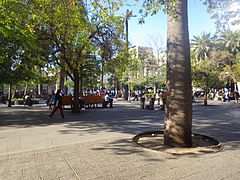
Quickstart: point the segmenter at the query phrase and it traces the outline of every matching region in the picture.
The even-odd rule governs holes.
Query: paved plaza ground
[[[193,105],[193,132],[207,135],[213,137],[221,142],[223,146],[222,152],[200,155],[186,155],[180,156],[165,154],[143,149],[133,143],[132,138],[137,134],[147,131],[163,129],[163,120],[164,116],[163,111],[155,110],[145,110],[139,109],[139,102],[127,102],[114,100],[114,108],[98,108],[88,109],[78,114],[74,114],[69,111],[65,111],[66,119],[62,120],[58,111],[52,119],[49,118],[49,109],[43,104],[36,105],[32,107],[16,106],[9,108],[4,105],[0,105],[0,180],[86,180],[90,179],[111,180],[133,180],[137,179],[154,180],[176,180],[180,179],[199,180],[220,180],[224,179],[233,180],[240,180],[240,104],[235,104],[231,102],[209,101],[209,106],[202,106],[202,103],[198,101]]]

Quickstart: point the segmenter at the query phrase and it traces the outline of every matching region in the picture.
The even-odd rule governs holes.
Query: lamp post
[[[126,43],[127,59],[129,56],[129,49],[128,34],[128,21],[129,21],[131,17],[135,17],[137,16],[132,14],[134,13],[131,11],[128,10],[130,9],[127,9],[126,14],[124,16],[125,20],[126,36]],[[130,78],[126,78],[125,82],[127,82],[127,84],[124,84],[123,89],[123,100],[127,100],[131,98],[129,98],[130,96],[130,92],[128,84],[128,79]]]

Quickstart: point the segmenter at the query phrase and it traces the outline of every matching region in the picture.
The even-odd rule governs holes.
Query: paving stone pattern
[[[210,101],[208,107],[201,106],[201,102],[194,103],[193,114],[193,131],[199,133],[209,135],[217,139],[223,144],[224,148],[221,152],[211,154],[175,156],[146,150],[139,147],[132,142],[133,136],[144,131],[163,129],[163,111],[140,110],[138,102],[129,102],[115,101],[115,105],[113,109],[105,109],[101,108],[89,109],[78,114],[73,114],[69,112],[65,113],[66,119],[62,120],[58,112],[53,119],[48,118],[49,110],[43,105],[39,105],[32,107],[28,107],[16,106],[10,109],[0,104],[0,180],[80,180],[96,179],[105,180],[162,180],[188,179],[191,180],[220,180],[224,179],[233,180],[239,180],[240,172],[240,104],[229,103],[225,103],[217,101]]]

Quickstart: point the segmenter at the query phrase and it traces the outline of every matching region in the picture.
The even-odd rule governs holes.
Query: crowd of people
[[[12,99],[22,99],[24,101],[24,105],[29,105],[30,107],[33,103],[32,99],[35,98],[36,98],[36,96],[32,94],[30,95],[28,94],[24,95],[20,93],[16,92],[16,93],[12,95]],[[7,95],[1,94],[0,97],[0,104],[7,104],[9,100],[9,96]]]
[[[233,92],[226,88],[218,90],[211,90],[207,92],[207,98],[211,100],[220,100],[224,102],[230,102],[231,100],[235,100],[238,104],[239,96],[239,92],[235,90],[234,92]],[[205,96],[205,95],[204,91],[194,91],[193,94],[193,101],[194,99],[199,97],[200,98]]]
[[[54,93],[51,94],[53,95],[50,95],[46,102],[52,110],[49,116],[51,118],[52,118],[56,111],[59,110],[62,118],[64,118],[63,105],[63,103],[62,96],[66,95],[62,89],[58,89],[56,92],[56,94]],[[82,109],[84,109],[84,103],[85,105],[84,98],[82,97],[86,96],[91,95],[97,96],[101,96],[104,95],[104,100],[103,107],[107,107],[107,104],[109,104],[111,109],[113,106],[113,94],[110,92],[106,90],[104,91],[99,91],[93,92],[95,93],[88,91],[83,93],[79,93],[82,95],[79,98],[79,102],[81,110]]]
[[[217,100],[221,100],[224,102],[232,100],[234,100],[238,102],[239,98],[239,94],[238,91],[233,92],[226,88],[218,90],[214,90],[216,91],[210,90],[208,91],[207,96],[208,99]],[[112,108],[113,98],[117,98],[122,96],[121,92],[112,91],[105,89],[101,91],[97,89],[91,89],[93,90],[88,89],[80,93],[80,97],[92,95],[99,96],[100,96],[104,95],[104,99]],[[139,101],[141,97],[145,97],[149,98],[147,95],[152,95],[153,93],[146,90],[133,90],[135,91],[130,91],[130,100],[135,101]],[[23,92],[15,92],[12,97],[13,98],[17,98],[17,99],[21,98],[24,100],[24,104],[27,105],[31,106],[33,104],[32,99],[36,97],[34,94],[26,94],[25,96]],[[157,104],[165,104],[166,99],[165,96],[166,92],[164,91],[157,91],[159,92],[155,93],[153,97],[151,96],[150,98],[153,98],[159,103]],[[57,94],[53,93],[48,97],[47,101],[47,104],[55,107],[55,99],[56,95]],[[193,101],[198,97],[204,97],[204,91],[193,91],[193,95],[192,97]],[[8,101],[8,95],[1,94],[0,97],[0,104],[6,104]],[[60,96],[69,95],[71,95],[71,93],[66,93],[62,90],[60,91],[56,91],[58,92]],[[80,107],[84,109],[84,100],[85,99],[81,98],[79,99],[80,103]],[[58,109],[60,109],[59,106]]]
[[[1,94],[0,97],[0,104],[6,104],[8,99],[8,96],[6,95]]]

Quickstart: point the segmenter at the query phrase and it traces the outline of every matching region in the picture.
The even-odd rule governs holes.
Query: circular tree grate
[[[133,141],[138,145],[144,148],[159,152],[170,154],[182,155],[185,154],[198,154],[213,153],[218,152],[222,150],[222,146],[221,145],[218,141],[211,137],[205,135],[192,133],[192,147],[172,147],[164,144],[164,132],[162,131],[148,131],[150,132],[146,132],[136,135],[133,139]]]

